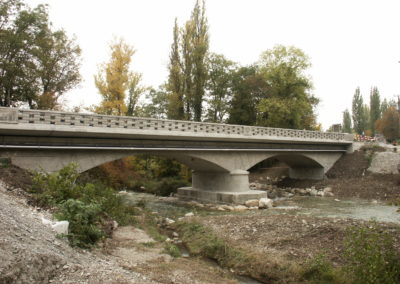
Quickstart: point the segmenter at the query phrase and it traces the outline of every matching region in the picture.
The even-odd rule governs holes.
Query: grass
[[[258,254],[242,248],[238,248],[225,240],[217,236],[212,230],[197,222],[178,222],[175,229],[180,233],[183,241],[191,255],[206,257],[215,260],[220,266],[234,270],[237,274],[249,276],[265,283],[282,283],[295,282],[293,276],[294,266],[287,264],[279,263],[275,260],[268,259],[265,255]]]

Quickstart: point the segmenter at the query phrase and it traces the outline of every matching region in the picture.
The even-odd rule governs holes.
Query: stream
[[[316,217],[341,218],[351,218],[361,220],[375,220],[381,222],[391,222],[400,224],[400,213],[397,211],[398,207],[389,205],[386,203],[378,201],[372,201],[354,198],[352,199],[339,200],[334,198],[314,197],[295,197],[279,200],[275,200],[276,208],[265,210],[250,210],[238,212],[215,211],[176,203],[176,199],[155,197],[154,195],[143,193],[130,192],[126,198],[131,202],[136,203],[140,201],[144,202],[147,208],[156,212],[163,217],[176,218],[184,216],[187,212],[194,212],[197,216],[234,214],[253,215],[274,215],[278,214],[301,215],[306,215]]]

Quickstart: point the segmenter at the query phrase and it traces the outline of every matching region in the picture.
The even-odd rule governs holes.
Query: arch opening
[[[282,176],[288,176],[294,179],[322,179],[324,175],[324,167],[320,163],[313,159],[301,154],[277,154],[260,161],[247,170],[251,173],[258,172],[273,178],[278,178]]]

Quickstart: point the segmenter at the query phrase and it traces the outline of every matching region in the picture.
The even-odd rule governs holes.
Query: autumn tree
[[[131,59],[135,51],[132,46],[128,45],[123,39],[117,39],[110,45],[111,57],[109,62],[104,64],[100,67],[97,75],[95,75],[95,84],[102,98],[102,100],[99,106],[95,107],[94,111],[97,113],[111,115],[132,115],[139,96],[146,89],[140,85],[141,75],[130,71],[130,67]]]
[[[343,113],[342,131],[342,132],[347,133],[352,133],[352,124],[350,112],[349,112],[347,108]]]
[[[383,114],[382,119],[378,120],[376,123],[376,129],[381,133],[382,133],[387,140],[390,141],[396,140],[400,138],[400,115],[396,108],[397,107],[390,106]]]
[[[80,49],[73,39],[69,39],[63,30],[55,30],[49,20],[46,6],[40,5],[33,9],[28,7],[18,0],[4,0],[0,4],[0,106],[7,106],[15,105],[26,102],[31,108],[48,109],[55,109],[58,105],[58,100],[64,93],[77,85],[81,79],[79,72],[80,62]]]
[[[223,55],[219,54],[211,53],[208,60],[208,67],[209,77],[206,84],[207,94],[206,98],[207,108],[206,120],[210,122],[216,122],[221,123],[225,121],[228,113],[232,96],[233,74],[236,68],[235,63],[225,58]]]
[[[260,73],[263,75],[264,79],[269,86],[268,94],[259,102],[258,109],[263,114],[257,124],[264,126],[300,129],[313,129],[316,125],[316,118],[314,110],[319,101],[311,92],[312,84],[310,78],[304,73],[311,65],[309,58],[302,50],[292,46],[287,47],[280,45],[276,45],[273,49],[263,52],[258,63]]]
[[[373,135],[375,135],[375,124],[377,120],[381,118],[382,113],[380,112],[382,111],[381,106],[380,95],[377,87],[373,87],[371,90],[370,97],[370,115],[369,113],[370,119],[370,128]]]

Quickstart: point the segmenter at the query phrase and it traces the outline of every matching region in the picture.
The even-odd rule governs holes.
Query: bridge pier
[[[183,199],[197,200],[202,201],[209,202],[228,203],[241,204],[250,199],[257,199],[267,197],[267,193],[264,191],[250,190],[249,185],[249,177],[248,179],[249,172],[244,170],[234,170],[230,172],[210,172],[192,171],[192,187],[184,187],[178,189],[178,196]]]

